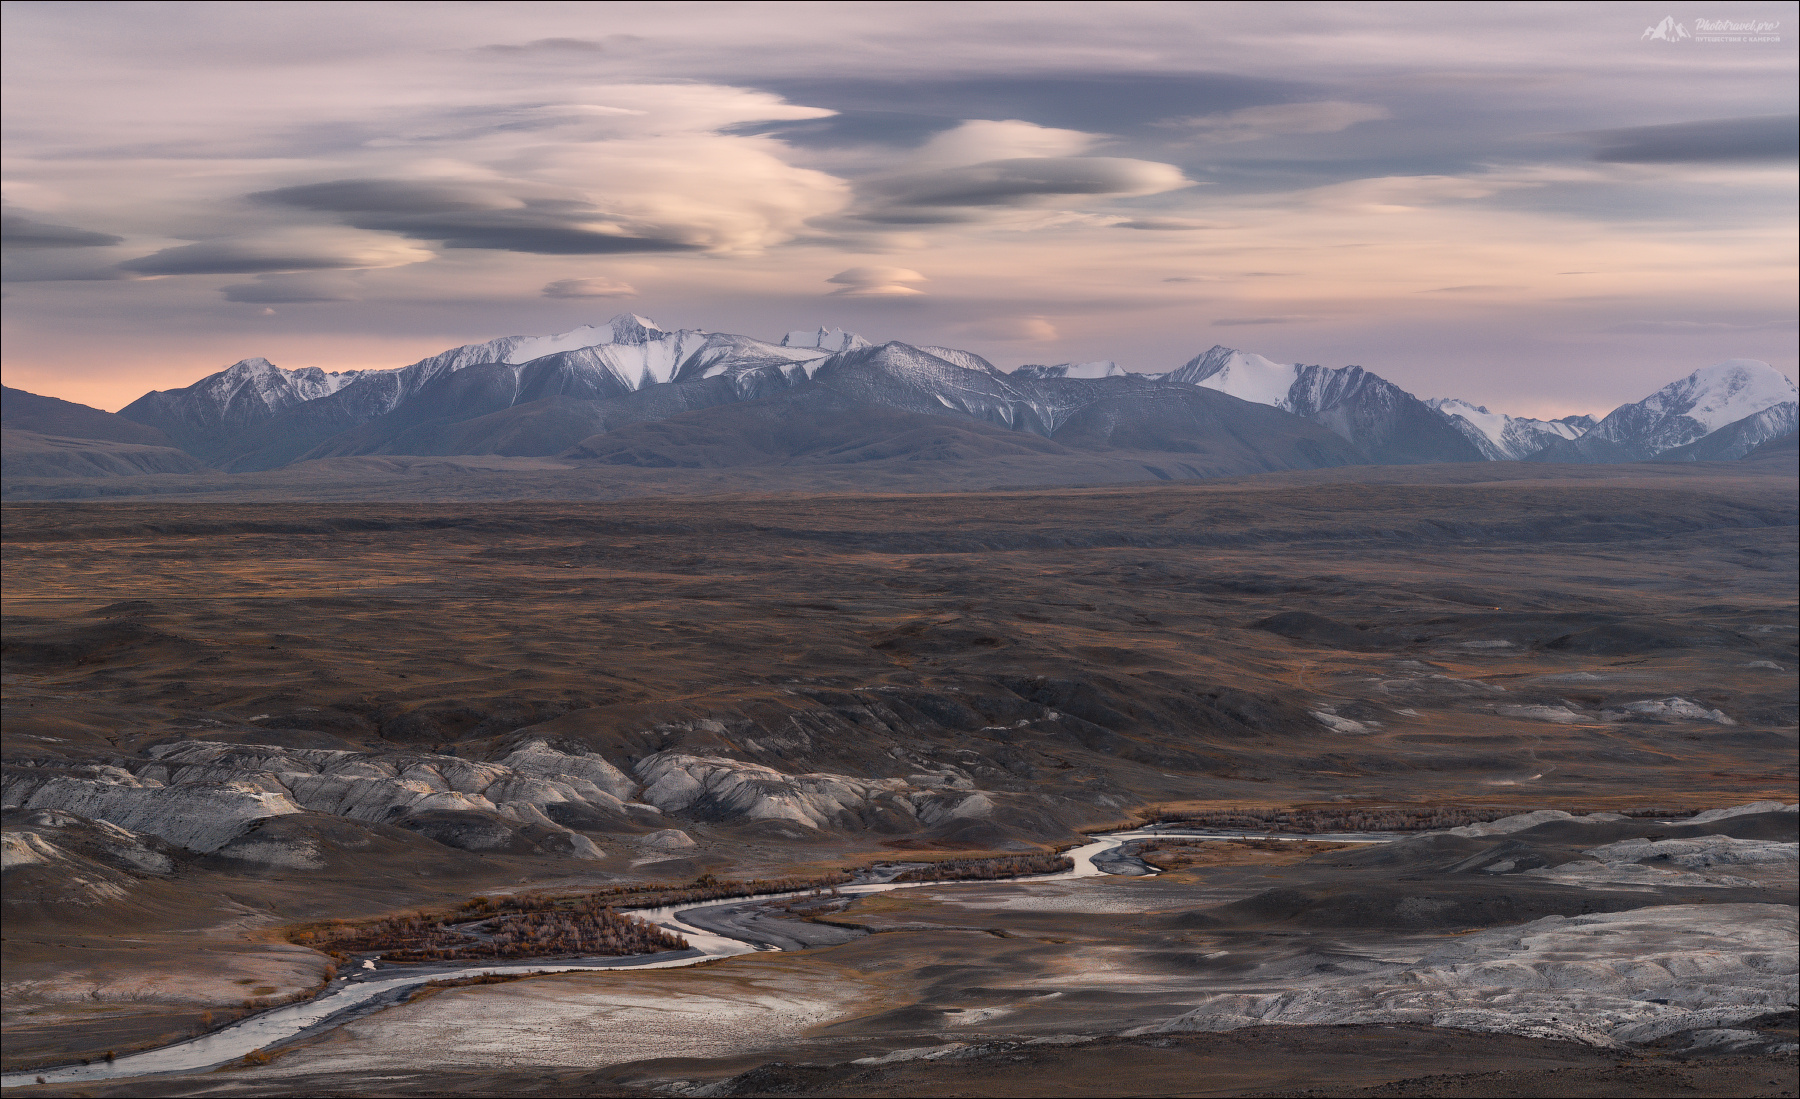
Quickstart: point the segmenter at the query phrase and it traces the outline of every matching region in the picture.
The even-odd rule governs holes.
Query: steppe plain
[[[1426,989],[1475,1013],[1510,995],[1432,983],[1446,966],[1543,958],[1614,976],[1645,956],[1704,955],[1748,973],[1793,943],[1793,861],[1612,867],[1591,852],[1616,843],[1792,844],[1794,814],[1767,812],[1683,826],[1679,812],[1796,799],[1797,476],[1783,457],[1758,462],[1602,467],[1421,467],[1284,474],[1210,482],[930,494],[768,493],[542,503],[144,502],[9,505],[5,510],[5,756],[12,775],[121,766],[186,742],[499,760],[533,742],[596,752],[624,770],[658,752],[734,758],[785,772],[935,780],[982,792],[988,812],[814,827],[717,811],[565,821],[593,847],[579,858],[522,825],[496,844],[455,846],[456,829],[358,824],[312,812],[277,818],[260,841],[310,853],[284,862],[169,848],[163,872],[46,862],[7,872],[5,957],[8,1071],[160,1044],[319,983],[326,959],[286,941],[282,929],[309,920],[364,917],[496,892],[661,879],[806,873],[885,860],[1053,848],[1160,813],[1238,808],[1664,810],[1663,817],[1551,822],[1524,832],[1415,839],[1381,848],[1239,846],[1160,876],[943,886],[844,901],[753,915],[796,924],[799,946],[675,971],[562,975],[441,990],[282,1045],[261,1062],[198,1074],[19,1090],[49,1094],[1432,1094],[1795,1094],[1792,1004],[1630,1043],[1606,1039],[1581,1020],[1617,1006],[1581,982],[1545,983],[1513,1029],[1428,1024],[1391,1008],[1392,989]],[[81,830],[14,808],[6,826],[82,852]],[[1269,999],[1303,993],[1318,1010],[1277,1019]],[[696,843],[665,850],[646,839],[671,826]]]

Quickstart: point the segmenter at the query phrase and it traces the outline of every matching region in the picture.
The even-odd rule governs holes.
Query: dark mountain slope
[[[1284,364],[1224,346],[1215,346],[1165,376],[1166,383],[1198,386],[1285,410],[1330,429],[1378,463],[1393,464],[1482,461],[1488,456],[1444,415],[1393,383],[1358,366],[1331,368],[1316,365]]]
[[[0,428],[66,438],[105,440],[154,447],[170,447],[175,445],[168,435],[158,429],[97,408],[8,387],[0,387]]]
[[[177,448],[103,439],[65,437],[9,429],[0,432],[0,461],[9,480],[21,478],[99,478],[130,477],[151,474],[183,474],[204,472],[207,468],[197,459]]]
[[[1765,409],[1727,425],[1693,442],[1667,450],[1656,456],[1655,461],[1728,461],[1750,457],[1765,445],[1794,437],[1798,406],[1793,402],[1785,402]]]
[[[912,461],[971,461],[1003,456],[1074,455],[1070,449],[1035,434],[956,417],[923,414],[866,402],[815,383],[773,397],[725,405],[628,426],[587,440],[563,455],[567,459],[656,468],[714,468],[799,462],[849,464],[896,459]]]
[[[1147,386],[1103,398],[1072,414],[1052,436],[1056,442],[1083,450],[1120,450],[1180,454],[1188,475],[1199,476],[1365,464],[1369,458],[1330,431],[1277,408],[1247,402],[1213,390],[1186,386]]]
[[[360,372],[327,373],[314,367],[287,371],[262,358],[245,359],[182,389],[149,392],[120,411],[121,417],[158,428],[183,449],[210,462],[216,461],[243,433],[255,431],[287,410],[328,397],[355,381]]]
[[[1391,382],[1355,366],[1336,370],[1319,367],[1304,368],[1289,395],[1292,412],[1327,428],[1356,445],[1378,464],[1481,461],[1486,456],[1442,415]]]

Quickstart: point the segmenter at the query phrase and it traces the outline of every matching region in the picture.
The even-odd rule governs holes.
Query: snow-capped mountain
[[[318,442],[297,456],[306,459],[367,454],[560,454],[610,464],[669,465],[754,463],[774,452],[880,455],[906,451],[940,432],[922,421],[950,418],[1041,440],[1069,439],[1067,447],[1040,442],[1051,453],[1164,450],[1180,454],[1167,465],[1184,476],[1352,464],[1368,459],[1328,431],[1278,410],[1256,406],[1191,386],[1171,386],[1124,372],[1102,379],[1022,378],[1002,372],[980,356],[954,349],[825,337],[821,342],[848,348],[835,353],[714,333],[650,333],[635,364],[674,361],[646,357],[671,340],[686,354],[663,379],[640,382],[634,370],[617,368],[618,344],[562,351],[520,364],[475,364],[433,380],[394,411]],[[922,444],[931,453],[1009,453],[1020,447],[964,436],[958,444]],[[295,410],[288,420],[301,425],[320,403]],[[741,415],[728,410],[752,400],[761,407]],[[264,448],[251,461],[282,456]],[[681,339],[701,341],[690,353]]]
[[[547,336],[511,336],[454,348],[395,370],[340,373],[280,370],[262,359],[244,360],[185,389],[147,394],[120,415],[162,430],[189,452],[231,472],[270,469],[301,460],[358,455],[625,453],[616,447],[579,446],[628,427],[754,400],[832,420],[836,440],[852,438],[861,408],[976,422],[1089,450],[1165,451],[1207,456],[1179,469],[1286,468],[1354,462],[1399,463],[1514,459],[1533,451],[1537,460],[1617,460],[1651,456],[1730,427],[1711,450],[1745,451],[1793,426],[1793,384],[1764,364],[1735,361],[1703,370],[1613,414],[1595,428],[1585,416],[1550,422],[1512,417],[1453,399],[1427,403],[1362,368],[1284,364],[1244,351],[1217,346],[1166,375],[1130,373],[1109,360],[1000,370],[979,355],[955,348],[871,342],[836,327],[788,332],[779,343],[698,329],[666,330],[642,315],[622,314],[609,321]],[[662,453],[640,439],[630,453]],[[888,412],[882,431],[904,431]]]
[[[978,356],[948,349],[915,347],[897,341],[835,355],[821,365],[815,377],[822,384],[863,401],[928,415],[956,414],[1048,437],[1068,414],[1085,402],[1079,399],[1060,398],[1040,383],[1017,379],[998,370]]]
[[[1620,406],[1576,440],[1552,442],[1528,459],[1533,461],[1606,462],[1645,460],[1697,441],[1770,408],[1797,403],[1796,384],[1762,360],[1732,359],[1698,370],[1635,403]],[[1749,448],[1786,432],[1778,429],[1785,420],[1779,414],[1760,425],[1745,428]],[[1759,431],[1772,432],[1760,438],[1751,438]]]
[[[794,364],[821,360],[829,353],[813,348],[786,349],[746,338],[694,330],[667,331],[638,314],[623,314],[604,324],[583,326],[565,333],[547,336],[513,336],[455,348],[396,371],[370,372],[336,396],[340,405],[359,419],[392,411],[445,376],[473,367],[494,365],[513,369],[501,372],[522,390],[534,364],[553,363],[596,395],[616,395],[675,380],[677,375],[694,369],[722,371],[733,354],[752,347],[758,363]]]
[[[314,367],[285,371],[261,357],[242,360],[183,389],[150,392],[119,412],[123,418],[158,428],[184,448],[205,458],[209,444],[270,419],[283,410],[333,394],[356,381],[365,372],[351,371],[329,373]]]
[[[203,449],[192,451],[232,471],[277,468],[312,452],[326,441],[380,420],[385,429],[361,435],[357,447],[433,419],[463,420],[544,399],[607,400],[673,382],[723,377],[737,387],[725,399],[743,399],[802,380],[832,353],[815,347],[786,347],[739,336],[694,330],[667,331],[641,315],[623,314],[610,321],[548,336],[513,336],[457,347],[396,370],[360,372],[309,400],[291,400],[230,421],[215,416]],[[168,430],[166,404],[154,393],[121,411],[122,416]],[[204,410],[209,396],[228,391],[221,373],[181,392]],[[838,332],[838,343],[868,345],[860,337]],[[324,453],[362,453],[337,447]],[[284,376],[308,373],[268,370]]]
[[[1262,356],[1217,345],[1166,376],[1165,381],[1214,389],[1253,403],[1272,405],[1326,427],[1381,463],[1487,460],[1488,455],[1442,416],[1394,384],[1357,366],[1335,367],[1277,363]]]
[[[1304,368],[1297,364],[1278,363],[1259,355],[1217,345],[1168,374],[1170,382],[1204,386],[1254,403],[1265,404],[1291,411],[1290,393]]]
[[[1012,371],[1013,376],[1021,378],[1047,379],[1052,378],[1096,379],[1122,376],[1129,373],[1108,359],[1092,362],[1051,365],[1023,365]],[[1149,378],[1160,378],[1161,376],[1144,375]]]
[[[1800,404],[1790,401],[1771,406],[1719,429],[1694,442],[1662,452],[1656,457],[1656,461],[1734,461],[1748,456],[1763,443],[1795,433],[1800,427]]]
[[[1550,420],[1516,417],[1454,398],[1437,398],[1425,401],[1427,405],[1444,416],[1456,427],[1490,460],[1519,460],[1539,450],[1553,439],[1570,440],[1577,438],[1595,425],[1596,421],[1592,416],[1576,415]]]
[[[1001,375],[1006,374],[983,357],[968,351],[933,345],[921,345],[916,349],[965,369],[980,371],[992,374]],[[870,346],[865,340],[861,346]]]

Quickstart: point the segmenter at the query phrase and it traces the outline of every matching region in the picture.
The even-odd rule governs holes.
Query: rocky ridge
[[[109,763],[22,760],[7,767],[1,804],[5,809],[68,814],[134,835],[152,836],[189,851],[277,863],[295,854],[246,837],[261,823],[284,816],[321,814],[359,823],[403,827],[456,848],[479,850],[511,846],[523,827],[544,852],[588,859],[601,855],[584,831],[632,837],[643,833],[654,847],[673,848],[692,844],[676,825],[685,822],[774,825],[780,834],[797,838],[822,830],[875,828],[892,832],[990,816],[1004,796],[976,790],[958,776],[922,775],[907,779],[861,779],[834,773],[790,774],[747,761],[672,751],[653,753],[636,763],[633,778],[594,751],[559,749],[542,740],[526,740],[492,763],[433,753],[374,753],[193,740],[164,744]],[[7,857],[30,860],[37,848],[27,846]]]

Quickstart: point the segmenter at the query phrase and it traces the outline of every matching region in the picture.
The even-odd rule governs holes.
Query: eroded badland
[[[458,903],[474,894],[731,876],[805,875],[876,862],[1055,849],[1156,813],[1308,807],[1342,812],[1343,828],[1377,829],[1402,810],[1688,811],[1796,799],[1796,477],[1787,466],[1697,464],[1503,472],[1305,473],[1212,483],[932,495],[718,496],[592,503],[15,505],[5,509],[8,1071],[163,1044],[319,986],[329,959],[286,938],[293,925]],[[1587,854],[1613,843],[1793,846],[1793,814],[1760,813],[1689,826],[1641,817],[1294,853],[1247,847],[1152,876],[946,886],[718,917],[784,948],[687,970],[573,975],[447,989],[290,1042],[271,1060],[208,1075],[87,1084],[90,1094],[636,1093],[713,1086],[712,1094],[1364,1094],[1792,1094],[1792,1010],[1773,971],[1768,1011],[1736,1014],[1737,1046],[1586,1040],[1514,1027],[1371,1023],[1365,1006],[1455,964],[1531,965],[1576,946],[1503,942],[1507,928],[1554,916],[1593,920],[1579,964],[1612,973],[1696,934],[1732,965],[1791,948],[1793,857],[1653,864]],[[1315,1006],[1279,1026],[1171,1025],[1186,1016],[1270,1019],[1269,998],[1301,989]],[[1638,995],[1642,974],[1582,994]]]

